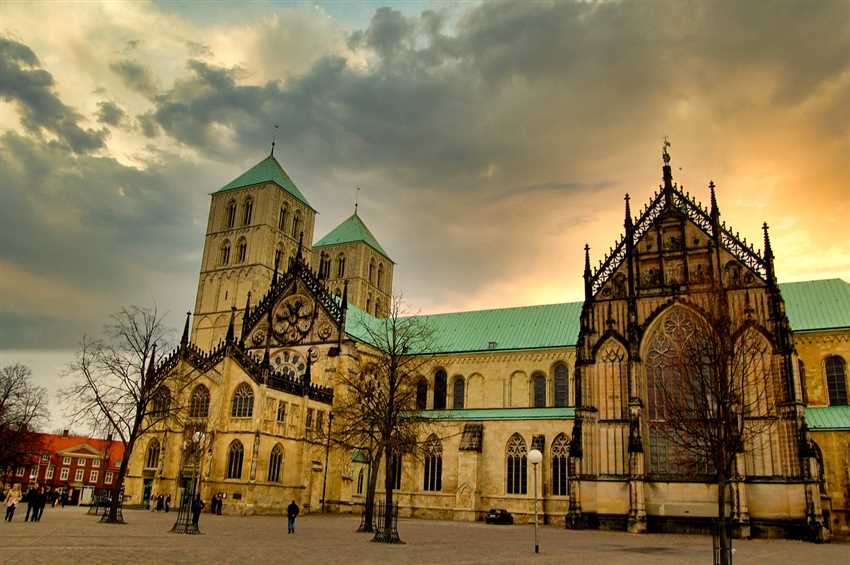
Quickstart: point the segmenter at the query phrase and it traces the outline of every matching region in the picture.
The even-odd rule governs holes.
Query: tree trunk
[[[112,487],[112,493],[108,517],[104,521],[108,523],[122,523],[123,519],[119,520],[118,515],[118,509],[120,502],[120,495],[128,466],[129,456],[132,451],[135,441],[135,437],[131,442],[125,445],[124,453],[118,473]]]
[[[726,477],[721,474],[718,478],[718,526],[719,530],[718,534],[720,554],[719,565],[731,565],[731,561],[730,540],[728,534],[726,507],[725,501],[726,499],[727,481]]]
[[[364,520],[362,525],[362,529],[358,530],[364,532],[373,532],[374,514],[374,505],[378,476],[377,470],[379,469],[382,456],[382,450],[378,449],[370,466],[369,478],[368,480],[366,498],[364,506]]]

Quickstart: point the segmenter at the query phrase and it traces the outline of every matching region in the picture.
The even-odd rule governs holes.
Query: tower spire
[[[585,290],[585,300],[589,301],[591,297],[591,273],[589,251],[590,249],[589,244],[586,244],[584,248],[585,252],[585,264],[583,278],[584,276]]]
[[[632,218],[630,210],[630,196],[627,192],[624,197],[625,203],[625,216],[624,227],[626,228],[627,232],[631,230],[632,226]]]

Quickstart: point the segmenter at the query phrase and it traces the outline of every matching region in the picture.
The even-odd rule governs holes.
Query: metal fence
[[[398,503],[387,504],[386,501],[375,501],[374,524],[375,535],[372,541],[383,543],[403,543],[400,539],[398,532]],[[386,519],[389,514],[389,520]]]

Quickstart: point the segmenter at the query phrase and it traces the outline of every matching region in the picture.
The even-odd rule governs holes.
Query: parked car
[[[497,508],[492,508],[487,513],[485,517],[485,523],[490,524],[513,524],[514,522],[512,514],[505,509]]]

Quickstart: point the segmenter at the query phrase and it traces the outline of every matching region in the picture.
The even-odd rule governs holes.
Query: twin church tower
[[[313,242],[316,212],[271,152],[269,156],[212,194],[193,319],[193,342],[206,350],[226,335],[232,309],[236,308],[238,331],[245,305],[262,296],[277,271],[282,273],[300,250],[305,260],[336,296],[341,297],[347,282],[348,303],[377,317],[385,317],[391,301],[394,263],[360,217],[356,205],[354,213],[317,242]]]

